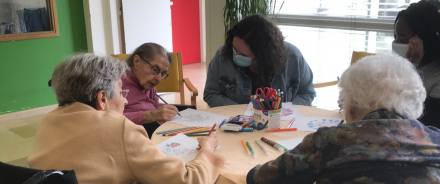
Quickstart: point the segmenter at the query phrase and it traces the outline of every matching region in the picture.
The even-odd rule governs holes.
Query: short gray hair
[[[389,110],[393,110],[400,114],[404,115],[411,119],[416,119],[421,116],[423,109],[423,103],[426,97],[426,92],[423,83],[414,66],[406,59],[399,56],[385,55],[377,55],[375,56],[368,56],[363,58],[356,63],[350,66],[342,75],[339,85],[340,91],[339,101],[344,102],[343,109],[347,105],[356,109],[363,110],[375,110],[381,107],[385,108]]]
[[[116,83],[125,73],[129,69],[126,63],[110,57],[104,57],[89,53],[79,53],[71,56],[57,65],[53,73],[51,81],[53,91],[55,92],[58,102],[60,106],[77,102],[84,103],[96,108],[96,102],[97,95],[100,90],[104,90],[108,94],[109,98],[113,98],[115,85]]]

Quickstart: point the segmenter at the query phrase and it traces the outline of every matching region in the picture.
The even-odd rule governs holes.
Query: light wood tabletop
[[[216,130],[218,139],[218,145],[222,147],[216,151],[223,156],[226,160],[225,166],[217,182],[218,183],[246,183],[245,178],[249,170],[259,164],[263,164],[280,156],[283,152],[274,149],[267,145],[263,145],[270,153],[270,155],[266,155],[263,150],[254,142],[264,136],[265,137],[277,141],[303,137],[313,132],[296,131],[280,132],[268,132],[255,130],[254,132],[227,132]],[[315,116],[333,118],[342,118],[338,112],[326,110],[308,106],[300,106],[294,105],[303,116]],[[225,106],[200,110],[202,111],[227,116],[231,117],[243,114],[247,107],[247,103],[246,105],[239,105]],[[163,124],[156,130],[151,139],[156,145],[166,140],[171,137],[156,134],[156,132],[186,127],[184,125],[176,124],[171,122],[167,122]],[[256,158],[246,153],[241,143],[242,139],[249,142],[258,157]],[[290,121],[281,121],[281,128],[286,128]],[[197,136],[192,138],[197,139]]]

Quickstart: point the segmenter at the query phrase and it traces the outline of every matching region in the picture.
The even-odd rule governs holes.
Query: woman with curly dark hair
[[[245,18],[239,22],[231,29],[227,33],[227,37],[224,45],[220,47],[209,65],[207,78],[204,95],[204,100],[212,107],[239,104],[246,104],[250,102],[250,96],[254,94],[257,88],[270,87],[276,89],[280,89],[283,93],[283,101],[292,103],[298,105],[305,105],[310,106],[315,96],[315,92],[313,82],[313,75],[311,70],[301,53],[294,45],[284,41],[284,37],[278,27],[270,21],[260,15],[253,15]]]

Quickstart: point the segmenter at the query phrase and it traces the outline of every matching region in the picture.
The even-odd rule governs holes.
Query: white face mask
[[[392,43],[392,50],[399,55],[403,57],[404,57],[405,54],[408,49],[408,44]]]

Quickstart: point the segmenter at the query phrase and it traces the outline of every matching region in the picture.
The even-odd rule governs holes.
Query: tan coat
[[[167,183],[200,183],[207,184],[215,182],[224,164],[224,159],[212,151],[202,149],[193,161],[186,163],[174,156],[166,157],[148,137],[143,127],[135,124],[120,114],[113,111],[98,111],[87,105],[80,103],[76,103],[58,108],[44,116],[38,126],[34,150],[28,158],[29,166],[33,168],[46,170],[50,169],[65,170],[75,170],[79,183],[86,184],[137,183],[135,182],[156,184]]]

